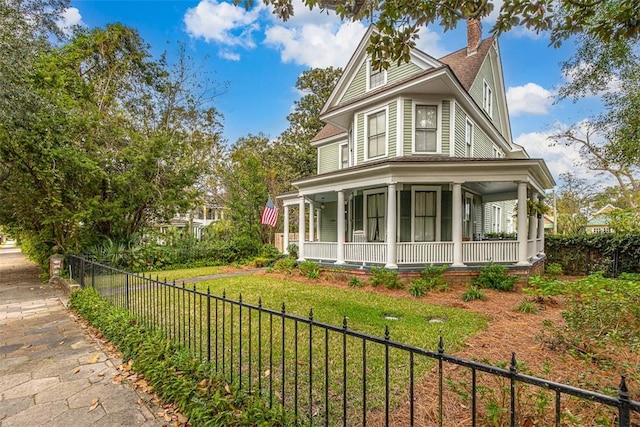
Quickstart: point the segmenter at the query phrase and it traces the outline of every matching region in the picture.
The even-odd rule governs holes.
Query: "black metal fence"
[[[621,380],[615,397],[554,382],[521,373],[514,354],[509,364],[503,368],[459,358],[445,353],[442,339],[436,352],[392,341],[387,327],[383,338],[350,330],[346,317],[340,327],[315,321],[312,311],[307,318],[289,314],[283,304],[280,310],[265,308],[260,301],[255,305],[221,296],[205,291],[130,273],[78,257],[70,256],[70,277],[84,287],[91,286],[116,306],[126,309],[152,329],[157,330],[189,350],[203,361],[210,361],[227,380],[251,393],[260,394],[271,406],[282,405],[295,416],[297,423],[309,425],[394,425],[403,426],[426,425],[557,425],[640,425],[640,402],[630,400],[624,375]]]

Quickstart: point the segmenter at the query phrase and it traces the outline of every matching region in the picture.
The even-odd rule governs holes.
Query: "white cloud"
[[[224,59],[226,59],[232,61],[239,61],[241,58],[240,54],[228,51],[221,50],[219,53],[219,56]]]
[[[201,0],[195,8],[190,8],[185,12],[184,20],[186,31],[191,37],[203,39],[207,42],[211,42],[230,47],[241,47],[249,49],[256,47],[252,36],[259,28],[258,20],[262,11],[267,9],[261,2],[254,9],[248,10],[241,6],[235,6],[231,3],[219,2],[215,0]]]
[[[506,94],[510,115],[515,116],[526,114],[539,115],[548,114],[550,109],[553,104],[553,93],[535,83],[528,83],[522,86],[509,87]]]
[[[71,7],[64,10],[60,16],[60,18],[57,22],[58,27],[65,33],[70,33],[72,28],[77,25],[85,25],[82,21],[82,17],[78,8]]]
[[[441,37],[438,33],[432,31],[427,27],[421,27],[418,34],[419,38],[416,42],[416,47],[434,58],[438,58],[442,57],[446,55],[450,52],[441,47],[439,44]]]
[[[556,143],[549,137],[569,128],[563,124],[556,123],[553,130],[542,132],[534,132],[522,134],[515,138],[514,142],[519,145],[523,146],[531,158],[540,158],[544,159],[550,171],[558,184],[560,174],[569,172],[573,173],[576,177],[584,179],[595,186],[601,187],[603,185],[608,184],[608,177],[603,177],[596,174],[585,166],[583,158],[575,146],[568,146],[560,143]]]
[[[265,45],[280,50],[282,63],[292,62],[299,65],[314,67],[326,67],[331,66],[344,67],[355,50],[366,30],[361,22],[348,22],[340,25],[336,30],[333,25],[327,24],[321,25],[309,23],[298,27],[289,28],[281,25],[272,26],[266,30]]]

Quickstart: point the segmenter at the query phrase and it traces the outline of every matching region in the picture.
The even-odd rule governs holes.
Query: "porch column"
[[[535,211],[532,211],[529,216],[529,240],[530,240],[528,256],[531,257],[535,257],[537,253],[537,235],[536,237],[537,231],[537,216]],[[532,200],[534,203],[538,201],[538,196],[535,192],[532,196]]]
[[[299,199],[299,220],[298,255],[298,261],[304,261],[304,252],[305,230],[305,201],[302,195]]]
[[[517,204],[518,216],[517,232],[518,248],[518,260],[517,265],[529,265],[527,254],[527,202],[527,182],[518,182],[518,200]]]
[[[309,213],[309,241],[314,241],[314,231],[315,233],[314,218],[315,210],[312,202],[308,205],[310,206]]]
[[[336,264],[341,265],[345,263],[344,247],[345,235],[345,212],[344,193],[341,189],[339,192],[338,190],[337,213],[337,257]]]
[[[396,184],[388,184],[387,204],[388,202],[387,211],[387,228],[386,232],[387,252],[387,260],[385,268],[390,269],[397,269],[396,242],[397,238],[396,217]]]
[[[538,218],[538,231],[537,236],[541,243],[540,248],[541,248],[538,254],[541,258],[545,256],[544,247],[545,234],[544,223],[544,216],[545,215],[541,214]]]
[[[462,235],[462,200],[461,183],[453,183],[452,194],[452,228],[453,250],[453,267],[462,267],[466,265],[463,262]]]
[[[316,209],[317,216],[316,227],[316,236],[317,236],[319,241],[321,241],[320,236],[321,226],[320,228],[321,220],[321,209]]]
[[[289,207],[285,205],[284,208],[284,228],[283,233],[284,231],[283,240],[283,253],[288,255],[289,237]]]

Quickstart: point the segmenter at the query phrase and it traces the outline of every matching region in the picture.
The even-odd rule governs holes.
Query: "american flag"
[[[275,227],[278,217],[278,210],[275,206],[271,198],[269,197],[267,202],[262,213],[261,220],[261,224],[269,225]]]

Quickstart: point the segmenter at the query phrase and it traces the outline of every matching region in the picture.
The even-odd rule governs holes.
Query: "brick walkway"
[[[164,424],[147,405],[148,396],[140,396],[128,385],[117,383],[114,379],[118,372],[116,367],[121,361],[109,358],[103,349],[74,319],[61,302],[62,292],[40,281],[38,268],[26,260],[19,250],[10,245],[0,247],[0,427],[69,426],[160,426]]]

